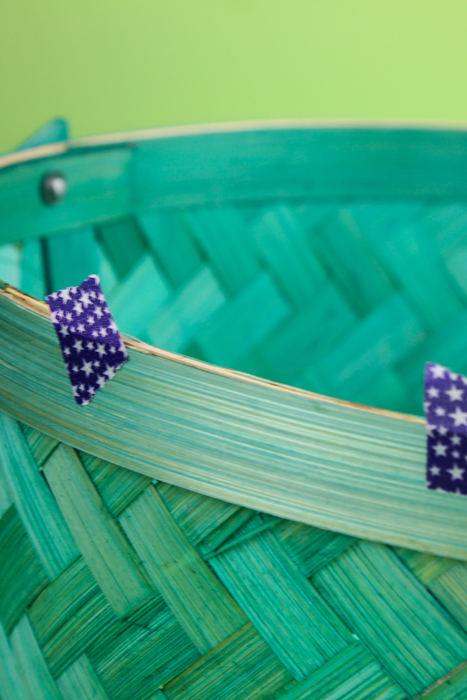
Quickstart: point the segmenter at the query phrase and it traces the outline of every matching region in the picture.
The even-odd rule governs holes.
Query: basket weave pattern
[[[51,291],[80,283],[88,274],[98,273],[119,329],[159,347],[327,395],[399,411],[421,414],[423,362],[430,359],[467,373],[466,346],[467,309],[467,210],[464,206],[361,202],[352,205],[274,204],[270,206],[195,208],[180,212],[147,212],[103,225],[24,242],[8,280],[39,299]],[[11,253],[12,245],[4,247],[4,256]]]
[[[467,564],[360,540],[265,515],[165,484],[78,452],[6,416],[2,418],[3,514],[0,520],[0,588],[1,652],[20,687],[26,685],[25,697],[114,700],[216,700],[274,698],[285,700],[340,698],[395,700],[413,697],[443,679],[427,698],[462,698],[467,686]],[[2,698],[18,697],[4,688]]]
[[[287,131],[260,133],[189,137],[105,146],[57,146],[51,156],[0,168],[0,278],[38,299],[97,273],[120,330],[158,347],[335,397],[406,412],[421,413],[423,361],[435,361],[467,374],[467,211],[465,134],[406,135]],[[180,488],[132,471],[77,450],[0,413],[0,700],[391,700],[464,700],[467,696],[467,563],[372,542],[282,519]],[[391,451],[393,434],[383,421],[360,470],[370,474],[368,463],[381,456],[368,493],[397,482],[398,454],[408,460],[411,480],[422,487],[420,447],[407,433]],[[45,207],[37,192],[44,172],[62,168],[71,184],[67,200],[57,207]],[[273,452],[268,442],[255,454],[254,394],[245,410],[245,435],[237,456],[238,470]],[[316,466],[333,474],[356,467],[350,438],[333,463],[334,433],[327,431]],[[24,357],[20,357],[1,406],[11,406],[15,387],[28,385],[41,416],[41,397]],[[198,436],[197,449],[209,437],[206,460],[226,467],[211,425]],[[26,310],[14,327],[16,348],[26,348],[29,330]],[[129,386],[123,368],[114,384],[146,401],[145,385]],[[223,406],[224,451],[236,438],[226,429],[232,416]],[[111,386],[101,392],[126,420],[125,400],[112,402]],[[354,510],[363,521],[369,496],[359,494]],[[162,444],[176,410],[173,405],[158,437]],[[183,437],[174,429],[170,435],[172,458]],[[210,416],[216,417],[216,388],[210,388]],[[281,459],[292,441],[285,429],[281,439]],[[311,427],[296,420],[298,436]],[[449,540],[449,520],[439,529]],[[153,388],[152,409],[162,398]],[[185,406],[178,421],[185,428]],[[364,430],[355,439],[367,444]],[[289,478],[287,461],[280,477]],[[384,467],[393,469],[385,482]]]

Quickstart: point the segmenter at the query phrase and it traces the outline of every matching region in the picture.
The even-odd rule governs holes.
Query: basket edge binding
[[[358,406],[284,387],[178,356],[126,339],[131,359],[128,368],[88,410],[74,407],[51,325],[47,322],[45,305],[9,287],[0,291],[0,331],[7,340],[0,351],[0,408],[18,419],[67,444],[150,477],[240,505],[326,529],[448,557],[467,560],[467,501],[457,496],[428,491],[425,485],[425,432],[422,419]],[[31,342],[27,349],[22,342],[25,330]],[[24,377],[36,377],[31,384]]]
[[[436,121],[418,122],[391,120],[383,121],[335,119],[319,120],[295,118],[295,119],[245,120],[153,127],[71,138],[67,140],[27,148],[0,155],[0,170],[11,165],[50,156],[60,155],[74,149],[114,145],[122,145],[134,142],[184,136],[191,136],[251,131],[267,131],[281,129],[293,130],[297,129],[326,130],[338,129],[414,131],[450,131],[467,132],[467,125],[463,122]]]
[[[357,411],[422,425],[426,425],[425,419],[419,416],[394,411],[365,405],[332,397],[272,381],[226,367],[222,367],[177,353],[158,348],[140,340],[121,333],[125,346],[129,349],[151,356],[163,359],[206,372],[223,377],[292,395]],[[28,310],[45,318],[49,318],[49,306],[44,302],[39,300],[0,280],[0,295],[6,298]]]

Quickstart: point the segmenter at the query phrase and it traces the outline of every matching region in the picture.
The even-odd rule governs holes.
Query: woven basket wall
[[[0,298],[0,700],[360,700],[467,699],[467,498],[427,491],[424,472],[424,427],[422,419],[338,403],[337,398],[415,415],[422,412],[423,363],[430,359],[467,374],[467,133],[461,131],[332,129],[297,126],[165,131],[107,139],[52,143],[67,136],[56,122],[26,145],[34,148],[0,158],[0,277],[5,283]],[[45,307],[13,290],[12,286],[41,301],[46,293],[79,283],[92,272],[98,274],[119,330],[161,350],[129,340],[130,361],[86,409],[76,407]],[[63,172],[70,190],[62,203],[47,207],[40,198],[40,182],[48,172]],[[290,385],[280,388],[254,377]],[[213,364],[209,367],[169,352]]]

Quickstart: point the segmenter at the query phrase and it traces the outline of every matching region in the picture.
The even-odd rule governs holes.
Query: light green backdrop
[[[295,117],[424,120],[467,120],[467,1],[445,0],[0,0],[0,152],[11,148],[49,118],[63,114],[70,119],[73,136],[156,125],[223,120]]]

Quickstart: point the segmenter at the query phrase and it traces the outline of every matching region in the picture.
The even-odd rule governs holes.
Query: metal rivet
[[[64,200],[68,190],[67,182],[64,173],[58,172],[50,172],[45,174],[42,179],[40,185],[40,193],[42,201],[47,205],[52,206],[59,204]]]

